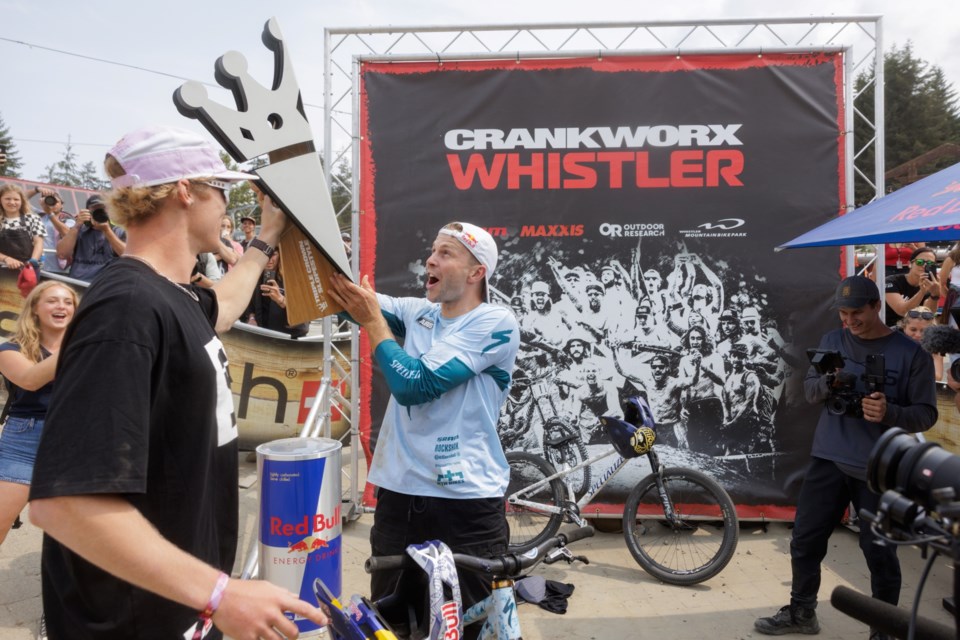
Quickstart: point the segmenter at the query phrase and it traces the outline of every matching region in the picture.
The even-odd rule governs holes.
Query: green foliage
[[[100,177],[100,173],[97,166],[91,161],[79,166],[77,157],[73,150],[70,142],[68,142],[62,158],[55,163],[46,167],[45,172],[39,179],[45,183],[103,191],[108,187],[108,183]]]
[[[960,143],[960,115],[957,108],[957,93],[945,79],[941,69],[915,56],[909,42],[902,48],[894,47],[884,55],[885,172],[945,143]],[[855,92],[860,95],[855,101],[856,109],[872,122],[873,118],[875,87],[873,69],[856,77]],[[875,134],[860,115],[855,114],[855,148],[861,150]],[[857,168],[873,181],[875,150],[872,143],[855,161]],[[874,197],[874,188],[858,175],[855,178],[855,199],[858,206],[865,204]],[[956,160],[943,160],[923,169],[923,173],[931,173],[952,163]]]
[[[228,214],[232,217],[236,226],[240,216],[250,216],[259,221],[260,217],[260,209],[257,203],[255,194],[249,182],[244,181],[231,188],[229,192],[227,207]],[[236,162],[225,152],[221,150],[220,155],[221,159],[229,170],[238,171],[242,170]]]
[[[8,127],[0,115],[0,147],[4,147],[6,151],[6,161],[4,165],[0,167],[0,175],[14,177],[21,177],[19,170],[22,168],[22,162],[17,152],[16,146]]]

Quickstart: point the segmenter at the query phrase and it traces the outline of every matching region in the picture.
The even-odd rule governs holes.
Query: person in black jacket
[[[937,420],[933,360],[918,343],[885,325],[880,315],[880,293],[874,281],[860,275],[841,280],[834,301],[844,327],[824,335],[818,349],[838,352],[844,358],[841,368],[821,375],[811,366],[803,383],[806,400],[815,404],[830,399],[843,382],[853,383],[855,391],[863,394],[860,412],[848,411],[838,416],[824,407],[816,427],[810,461],[799,495],[791,544],[792,585],[790,602],[773,616],[756,619],[754,627],[761,634],[778,635],[791,633],[816,634],[820,629],[815,610],[821,579],[821,564],[827,552],[829,538],[851,500],[858,514],[861,509],[876,513],[879,497],[868,489],[866,481],[867,460],[874,445],[888,427],[897,426],[914,433],[928,430]],[[895,545],[881,545],[869,526],[860,526],[860,545],[870,572],[872,597],[896,606],[902,583]],[[883,371],[878,382],[868,365],[882,355]],[[881,631],[871,630],[871,640],[888,638]]]

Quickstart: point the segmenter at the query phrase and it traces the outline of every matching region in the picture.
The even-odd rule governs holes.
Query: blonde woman
[[[55,281],[47,281],[35,287],[26,299],[12,340],[0,346],[0,372],[6,381],[8,393],[8,414],[0,438],[0,543],[1,545],[18,515],[27,503],[29,488],[38,445],[53,387],[54,373],[63,336],[77,306],[77,294],[70,287]]]
[[[19,185],[8,183],[0,186],[0,207],[3,215],[0,227],[0,265],[9,269],[21,269],[25,263],[29,262],[39,270],[39,260],[43,253],[44,238],[46,234],[45,228],[41,218],[32,212],[24,192]]]
[[[921,306],[907,311],[907,315],[902,318],[898,321],[898,326],[905,335],[920,344],[926,328],[933,324],[935,319],[935,312],[928,307]],[[931,354],[934,362],[936,379],[938,381],[943,380],[943,356],[940,354]]]

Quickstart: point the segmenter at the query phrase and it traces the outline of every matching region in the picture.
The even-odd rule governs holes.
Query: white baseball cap
[[[113,188],[154,186],[194,178],[211,178],[226,182],[258,179],[257,175],[228,170],[214,147],[200,136],[190,131],[168,126],[148,126],[127,134],[108,152],[124,169],[125,175],[111,179]]]
[[[470,252],[485,268],[485,299],[488,303],[491,297],[490,278],[496,268],[498,261],[498,250],[495,242],[490,234],[485,230],[473,224],[462,222],[454,222],[445,226],[440,230],[441,234],[452,236],[461,242]]]

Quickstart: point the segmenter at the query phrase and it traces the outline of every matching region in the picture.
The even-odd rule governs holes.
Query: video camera
[[[942,552],[954,560],[954,602],[960,602],[960,582],[957,575],[960,570],[960,537],[960,457],[951,454],[933,442],[921,442],[900,428],[889,428],[876,443],[867,460],[867,481],[869,489],[880,496],[877,513],[860,510],[861,526],[869,526],[884,544],[912,544],[920,547],[925,558],[929,549],[934,549],[934,557]],[[933,620],[912,616],[907,612],[841,586],[834,590],[830,601],[837,609],[893,637],[944,640],[960,637],[957,624],[952,629]],[[928,574],[925,570],[916,591],[918,599]]]
[[[865,372],[861,378],[865,384],[867,391],[863,393],[855,390],[857,377],[854,373],[842,371],[845,361],[843,357],[838,351],[813,349],[807,349],[807,355],[810,363],[818,374],[828,376],[831,394],[824,403],[828,413],[839,416],[844,415],[856,418],[863,418],[862,399],[876,391],[883,391],[886,376],[885,369],[885,359],[883,354],[867,355]]]

